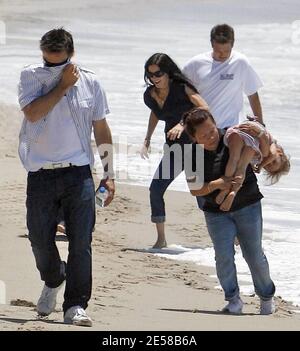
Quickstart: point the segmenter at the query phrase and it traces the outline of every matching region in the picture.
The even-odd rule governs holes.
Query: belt
[[[41,169],[46,170],[52,170],[57,169],[70,167],[74,166],[76,166],[71,163],[66,163],[60,162],[62,163],[52,163],[44,165]]]

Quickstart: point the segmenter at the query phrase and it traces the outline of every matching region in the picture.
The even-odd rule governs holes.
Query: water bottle
[[[105,207],[104,206],[105,201],[107,197],[108,193],[105,187],[102,186],[97,190],[96,195],[96,204],[101,208]]]

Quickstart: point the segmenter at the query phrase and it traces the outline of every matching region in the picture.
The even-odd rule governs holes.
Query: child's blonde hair
[[[278,182],[281,176],[284,175],[288,174],[290,170],[290,157],[286,155],[283,149],[280,145],[276,144],[276,147],[280,150],[282,154],[280,155],[281,159],[281,164],[279,168],[275,171],[269,171],[265,169],[265,174],[267,175],[267,179],[271,180],[270,181],[271,186],[272,185]]]

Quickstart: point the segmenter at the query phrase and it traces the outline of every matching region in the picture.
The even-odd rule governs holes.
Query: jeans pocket
[[[81,196],[81,200],[86,201],[91,199],[95,197],[95,190],[94,183],[92,178],[85,178],[82,183]]]

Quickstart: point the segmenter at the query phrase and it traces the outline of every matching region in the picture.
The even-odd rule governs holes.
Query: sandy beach
[[[97,210],[97,221],[93,238],[93,292],[87,311],[93,320],[93,327],[88,329],[63,324],[62,308],[63,290],[59,294],[56,312],[44,319],[38,319],[35,307],[43,286],[38,273],[27,235],[26,220],[26,174],[17,154],[18,136],[22,119],[17,103],[17,84],[22,66],[41,61],[38,41],[42,34],[52,28],[63,26],[74,34],[76,45],[76,61],[95,71],[105,88],[111,112],[108,118],[115,142],[125,136],[133,149],[139,147],[146,129],[149,112],[143,102],[143,66],[146,58],[159,51],[168,53],[181,65],[194,55],[210,49],[209,30],[215,23],[228,22],[236,28],[236,48],[250,57],[265,84],[261,94],[265,120],[292,155],[292,174],[277,187],[261,187],[265,196],[264,213],[265,226],[264,237],[265,249],[272,253],[274,265],[269,265],[277,274],[278,289],[294,301],[300,301],[299,290],[299,195],[300,147],[298,134],[294,132],[299,126],[299,101],[294,98],[299,92],[299,77],[298,61],[300,45],[292,40],[298,32],[298,0],[264,2],[256,0],[246,3],[235,0],[218,1],[168,0],[139,1],[129,0],[90,0],[82,1],[0,0],[0,232],[0,331],[71,331],[75,330],[118,331],[261,331],[300,331],[300,309],[276,295],[276,313],[271,316],[259,316],[259,298],[255,296],[242,296],[245,303],[243,316],[232,316],[220,313],[225,304],[223,292],[215,288],[220,284],[215,277],[215,269],[189,262],[158,257],[155,253],[167,253],[177,255],[174,244],[189,248],[205,248],[211,245],[202,214],[197,208],[195,199],[188,193],[168,190],[166,194],[167,222],[166,230],[168,247],[162,250],[151,249],[156,238],[154,225],[150,221],[149,191],[147,187],[116,183],[116,198],[108,208]],[[146,174],[140,159],[131,155],[131,166],[129,170],[139,184],[147,184],[152,174]],[[63,259],[67,258],[68,242],[66,236],[57,234],[57,245]],[[152,150],[160,150],[163,142],[163,125],[159,125],[153,140]],[[286,123],[282,128],[282,115]]]
[[[300,330],[300,314],[293,312],[296,308],[284,301],[280,297],[276,297],[277,311],[273,316],[259,316],[258,311],[258,297],[243,297],[245,303],[244,314],[240,316],[229,316],[219,312],[224,305],[222,292],[214,288],[218,283],[209,276],[216,273],[213,269],[189,263],[170,260],[153,255],[151,248],[155,238],[154,227],[150,222],[149,215],[148,189],[136,186],[129,186],[117,183],[117,191],[115,200],[107,209],[97,210],[97,223],[93,239],[93,294],[87,311],[94,321],[93,330],[180,330],[184,331],[209,330]],[[17,107],[1,105],[0,110],[0,187],[1,191],[0,222],[0,280],[5,283],[6,291],[5,304],[0,304],[0,330],[78,330],[85,329],[62,324],[62,292],[59,296],[57,311],[45,319],[38,319],[35,308],[42,286],[34,261],[29,242],[27,238],[25,201],[26,183],[26,173],[23,169],[17,154],[18,131],[20,127],[22,116]],[[196,206],[194,198],[187,193],[168,191],[166,195],[166,204],[168,211],[167,237],[170,248],[163,249],[172,252],[172,244],[178,244],[188,247],[206,247],[211,245],[202,216]],[[67,255],[67,238],[63,235],[57,235],[57,244],[63,258]]]

